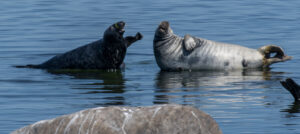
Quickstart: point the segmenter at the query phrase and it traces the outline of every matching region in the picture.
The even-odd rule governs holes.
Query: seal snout
[[[114,27],[117,29],[115,30],[119,30],[118,31],[122,36],[124,34],[125,30],[124,31],[125,23],[124,21],[120,21],[116,23],[115,22]]]
[[[125,26],[125,22],[124,21],[120,21],[116,23],[115,22],[114,27],[117,29],[123,29]]]
[[[167,31],[169,27],[169,22],[167,21],[162,21],[159,26],[159,29],[162,31]]]

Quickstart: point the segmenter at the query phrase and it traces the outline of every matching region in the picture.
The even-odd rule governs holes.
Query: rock
[[[222,133],[214,119],[207,114],[193,107],[171,104],[166,105],[158,105],[146,107],[120,107],[116,106],[106,107],[101,107],[89,109],[66,115],[49,120],[43,120],[12,132],[12,134],[64,134],[69,134],[80,133],[89,134],[87,133],[96,134],[220,134]]]

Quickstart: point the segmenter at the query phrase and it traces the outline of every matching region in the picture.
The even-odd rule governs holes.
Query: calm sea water
[[[195,106],[209,114],[218,122],[222,130],[226,134],[300,134],[300,105],[294,104],[292,96],[280,85],[279,81],[290,77],[300,83],[300,72],[299,68],[300,46],[300,1],[293,1],[249,0],[243,1],[233,0],[221,1],[201,0],[203,1],[189,0],[182,1],[176,0],[146,1],[132,0],[125,1],[119,0],[104,1],[92,0],[65,0],[61,1],[49,0],[3,1],[0,4],[0,133],[8,133],[16,129],[40,120],[48,119],[88,108],[116,105],[137,106],[145,106],[157,104],[175,103]],[[293,56],[293,60],[284,63],[274,64],[270,71],[190,72],[160,72],[153,55],[152,42],[156,26],[163,20],[169,20],[175,33],[182,36],[188,33],[200,37],[223,42],[238,44],[253,48],[268,44],[276,44],[281,46],[287,54]],[[52,72],[36,69],[20,69],[12,67],[16,65],[35,64],[40,63],[56,55],[101,38],[104,30],[111,24],[121,20],[127,22],[125,35],[133,35],[137,32],[141,32],[144,36],[143,40],[135,43],[129,49],[125,60],[126,70],[118,72],[88,71],[68,72]]]

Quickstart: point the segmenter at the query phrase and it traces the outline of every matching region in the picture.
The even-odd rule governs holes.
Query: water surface
[[[217,0],[213,1],[207,0],[199,1],[193,0],[181,1],[177,0],[145,1],[131,0],[127,1],[115,0],[111,1],[81,0],[75,1],[67,0],[61,1],[47,0],[27,0],[25,1],[0,1],[0,8],[0,100],[0,133],[7,133],[40,120],[48,119],[88,108],[116,105],[127,106],[147,106],[157,104],[175,103],[195,106],[209,114],[217,121],[225,134],[268,134],[291,134],[300,133],[300,105],[293,102],[292,96],[280,85],[279,81],[291,77],[300,83],[299,61],[300,23],[300,1],[264,1],[254,0],[238,1],[234,0],[224,1]],[[192,35],[213,40],[243,45],[252,48],[257,48],[263,45],[270,44],[280,45],[288,55],[295,57],[291,61],[272,65],[270,70],[256,70],[193,72],[161,72],[156,63],[153,55],[152,42],[155,29],[162,20],[168,20],[176,34],[183,36],[188,33]],[[141,32],[144,36],[143,40],[137,42],[130,47],[125,60],[126,68],[122,71],[113,72],[99,71],[52,71],[33,69],[24,69],[14,68],[13,65],[35,64],[40,63],[56,55],[101,38],[104,30],[111,24],[121,20],[126,22],[126,35],[133,35],[137,32]]]

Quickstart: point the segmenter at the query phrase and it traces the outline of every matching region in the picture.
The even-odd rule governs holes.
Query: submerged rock
[[[115,106],[94,108],[81,111],[71,114],[62,116],[54,119],[41,121],[17,130],[11,133],[14,134],[60,134],[65,133],[72,134],[76,133],[93,134],[159,134],[220,134],[222,133],[214,119],[207,114],[195,108],[190,106],[175,105],[158,105],[146,107],[121,107]]]

